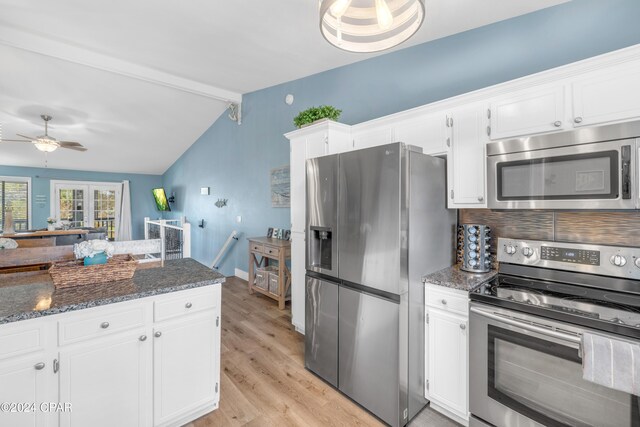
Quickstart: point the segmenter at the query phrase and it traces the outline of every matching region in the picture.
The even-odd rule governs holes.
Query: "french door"
[[[67,222],[71,228],[89,227],[104,228],[110,241],[116,238],[116,227],[119,222],[121,185],[112,183],[96,183],[65,181],[52,181],[52,191],[53,197],[52,214],[57,220]]]

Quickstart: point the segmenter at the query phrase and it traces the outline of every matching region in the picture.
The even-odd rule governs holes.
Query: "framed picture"
[[[272,207],[290,207],[290,168],[289,165],[272,169],[270,174],[271,188],[271,197]]]
[[[267,237],[270,238],[273,236],[273,231],[275,230],[271,227],[269,227],[267,233]]]

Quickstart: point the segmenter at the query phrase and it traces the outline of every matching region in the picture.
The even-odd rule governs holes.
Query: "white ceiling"
[[[49,134],[58,139],[80,141],[90,150],[84,153],[60,149],[48,155],[48,167],[117,172],[162,173],[224,112],[229,101],[239,101],[242,94],[368,58],[374,55],[350,54],[330,46],[319,33],[318,0],[246,0],[242,1],[198,0],[183,2],[164,0],[113,0],[106,2],[79,0],[0,0],[0,120],[3,138],[13,138],[17,132],[29,135],[42,135],[41,113],[54,115]],[[562,3],[567,0],[426,0],[427,15],[422,29],[403,48]],[[0,165],[44,166],[44,155],[28,144],[1,143]]]

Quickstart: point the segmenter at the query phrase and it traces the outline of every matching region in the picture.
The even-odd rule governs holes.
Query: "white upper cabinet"
[[[485,184],[485,157],[486,143],[488,139],[485,127],[486,107],[481,104],[473,104],[453,111],[449,116],[445,126],[449,131],[451,145],[448,151],[447,169],[448,179],[448,208],[477,207],[486,207]]]
[[[541,86],[499,97],[491,101],[487,115],[489,119],[490,127],[487,132],[492,140],[497,140],[521,136],[562,130],[566,128],[565,117],[565,86],[556,84],[557,85]]]
[[[448,136],[446,124],[446,115],[443,111],[442,113],[437,113],[425,115],[401,121],[395,126],[395,140],[397,141],[423,148],[423,153],[432,155],[445,154],[447,151],[447,140]]]
[[[573,110],[572,120],[575,126],[585,126],[609,122],[621,121],[640,118],[640,65],[624,65],[605,70],[589,73],[575,79],[572,84]]]
[[[353,145],[352,149],[363,149],[388,144],[394,142],[394,131],[393,127],[389,125],[390,126],[384,126],[369,128],[370,127],[354,130],[353,135]]]

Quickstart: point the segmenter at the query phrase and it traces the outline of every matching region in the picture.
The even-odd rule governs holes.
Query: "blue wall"
[[[51,215],[50,206],[50,180],[73,180],[107,182],[120,182],[124,180],[130,180],[132,212],[132,239],[144,239],[144,217],[158,218],[161,214],[156,210],[151,189],[162,186],[162,177],[157,175],[128,174],[92,172],[41,168],[35,168],[4,166],[0,166],[0,176],[11,176],[32,177],[32,228],[46,228],[46,218]],[[46,202],[43,206],[35,203],[35,195],[46,196]]]
[[[193,257],[209,264],[233,228],[243,232],[245,237],[264,235],[269,226],[290,228],[290,209],[272,208],[270,203],[269,170],[289,163],[289,145],[283,134],[294,129],[292,119],[298,112],[311,106],[330,104],[344,110],[340,122],[353,124],[393,113],[640,43],[640,32],[637,21],[640,16],[640,0],[574,0],[565,4],[402,50],[248,94],[243,97],[243,121],[240,127],[223,114],[163,176],[163,185],[178,196],[173,215],[185,215],[192,223],[204,218],[207,223],[204,229],[193,227]],[[242,238],[222,264],[222,273],[232,276],[235,267],[246,271],[248,264],[248,243]],[[228,206],[219,210],[213,205],[218,198],[229,198]],[[211,196],[199,196],[201,186],[212,186]],[[296,101],[289,107],[284,102],[284,96],[293,93]],[[236,223],[236,215],[242,215],[242,224]]]

